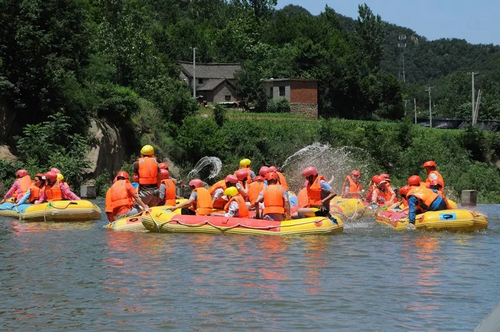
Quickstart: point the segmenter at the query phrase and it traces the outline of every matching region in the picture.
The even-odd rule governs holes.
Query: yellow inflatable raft
[[[230,218],[214,216],[204,216],[184,215],[168,212],[158,212],[156,211],[151,214],[142,216],[142,222],[145,228],[152,232],[171,233],[195,233],[228,234],[265,235],[283,236],[286,235],[300,235],[331,234],[343,232],[343,224],[341,219],[337,216],[334,218],[318,217],[281,221],[272,221],[259,219],[243,218]]]
[[[330,205],[330,209],[331,213],[338,215],[342,217],[347,220],[352,221],[358,220],[363,217],[365,213],[366,207],[361,199],[349,198],[341,198],[340,196],[336,196],[331,200]]]
[[[480,213],[463,209],[450,209],[452,210],[433,211],[429,211],[416,216],[415,226],[417,230],[439,231],[462,232],[471,232],[487,228],[488,224],[487,218]],[[393,209],[388,209],[377,214],[376,221],[379,223],[391,227],[396,230],[406,230],[409,226],[408,216],[407,212],[403,212]]]
[[[145,214],[142,212],[137,215],[119,219],[112,222],[105,226],[106,228],[118,231],[147,231],[145,227],[143,226],[142,221],[142,216]],[[157,206],[150,209],[153,215],[159,214],[163,212],[170,213],[170,210],[165,209],[169,206]],[[182,213],[180,209],[173,211],[178,214]],[[182,202],[187,200],[185,199],[179,200],[177,204]]]
[[[56,201],[48,203],[43,203],[38,205],[28,204],[24,204],[17,206],[12,203],[5,203],[0,206],[0,216],[11,217],[27,221],[40,222],[44,221],[65,222],[77,222],[95,220],[99,220],[101,217],[101,209],[95,204],[86,200],[72,201],[64,200],[62,201]]]

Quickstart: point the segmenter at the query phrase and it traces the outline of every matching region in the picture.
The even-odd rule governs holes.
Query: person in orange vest
[[[249,218],[249,213],[248,208],[244,199],[236,187],[228,187],[224,192],[224,194],[229,200],[224,207],[225,213],[212,213],[211,216],[219,216],[231,218]]]
[[[415,225],[416,215],[419,207],[422,213],[429,211],[438,211],[447,209],[446,203],[439,194],[437,190],[426,188],[421,185],[421,178],[417,175],[412,175],[408,180],[408,184],[411,188],[407,194],[408,205],[409,209],[409,220],[410,224]]]
[[[21,169],[16,172],[16,179],[13,184],[9,190],[4,196],[0,204],[4,203],[8,198],[13,197],[15,202],[20,201],[29,189],[31,185],[31,179],[27,171],[28,170]]]
[[[274,172],[278,174],[279,180],[278,182],[287,192],[289,189],[286,178],[285,177],[275,166],[270,166],[269,169],[270,172]]]
[[[249,185],[248,190],[248,196],[249,208],[253,210],[256,201],[259,196],[259,195],[265,187],[264,178],[259,175],[255,177],[253,182]]]
[[[204,183],[199,179],[194,179],[189,182],[189,185],[192,191],[190,197],[186,202],[167,208],[169,210],[173,211],[180,208],[183,215],[200,215],[205,216],[209,215],[213,211],[212,200],[211,196],[207,189],[204,187]]]
[[[349,174],[351,175],[346,176],[344,183],[342,187],[342,193],[341,197],[344,198],[361,198],[362,190],[362,185],[360,181],[360,177],[361,175],[359,171],[358,170],[354,170]]]
[[[401,197],[401,203],[404,209],[406,209],[408,206],[407,195],[411,187],[407,185],[404,186],[399,189],[399,193]]]
[[[134,204],[135,201],[144,211],[149,211],[149,207],[143,202],[129,181],[129,174],[123,171],[117,172],[116,180],[106,193],[105,206],[105,212],[109,221],[111,222],[123,218],[138,214],[140,211]]]
[[[224,192],[227,188],[235,186],[238,182],[238,178],[231,174],[226,176],[226,178],[217,182],[209,188],[209,192],[212,197],[212,202],[213,208],[218,210],[222,210],[226,204],[228,200],[224,196]]]
[[[371,203],[372,201],[372,196],[374,191],[377,186],[377,183],[380,183],[382,180],[379,175],[374,175],[371,180],[369,184],[367,193],[365,198],[366,200],[366,202]]]
[[[160,167],[154,154],[154,148],[150,145],[144,145],[141,150],[141,157],[133,165],[134,174],[139,175],[139,186],[138,193],[144,203],[149,206],[156,206],[160,203],[159,192],[159,188],[161,184],[161,178]]]
[[[444,192],[444,180],[441,174],[436,170],[437,166],[435,162],[433,161],[426,161],[423,165],[423,166],[426,171],[428,175],[426,181],[427,186],[431,181],[435,180],[435,181],[439,180],[442,184],[442,188],[439,190]]]
[[[34,204],[40,204],[46,201],[49,202],[61,200],[71,200],[75,201],[81,199],[75,194],[64,184],[60,184],[57,179],[57,173],[50,171],[45,174],[46,183],[43,191],[40,197]]]
[[[161,169],[160,172],[162,180],[159,191],[159,197],[161,201],[162,201],[164,205],[176,205],[176,190],[177,180],[170,177],[169,171],[165,169]]]
[[[267,185],[259,195],[255,203],[256,214],[257,218],[279,221],[290,219],[290,205],[288,192],[280,185],[277,184],[279,177],[275,172],[270,172],[266,174]],[[264,207],[263,216],[260,215],[260,202],[264,202]]]
[[[308,199],[308,206],[299,209],[294,217],[304,217],[313,213],[317,216],[325,216],[330,217],[330,201],[336,196],[336,192],[326,180],[324,176],[318,174],[317,170],[314,167],[310,166],[303,170],[302,175],[308,182],[306,187]]]
[[[246,201],[248,198],[248,190],[249,184],[252,182],[247,182],[250,180],[250,176],[248,170],[246,169],[240,169],[235,172],[235,176],[237,177],[238,181],[239,182],[235,185],[239,192]]]
[[[376,180],[375,184],[377,185],[373,191],[371,201],[372,204],[386,205],[390,205],[394,203],[396,199],[396,194],[387,181],[382,179],[380,176],[374,180]]]
[[[255,176],[256,176],[254,172],[251,169],[251,160],[247,158],[240,160],[239,164],[240,166],[239,170],[244,169],[248,171],[248,184],[249,184],[254,181]],[[236,171],[235,174],[236,176]]]
[[[31,184],[30,187],[22,198],[18,201],[17,200],[16,206],[27,203],[33,203],[40,198],[43,188],[45,184],[44,175],[40,173],[37,173],[34,177],[34,179]]]

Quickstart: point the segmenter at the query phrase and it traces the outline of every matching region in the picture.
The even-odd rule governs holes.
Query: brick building
[[[318,80],[313,79],[291,78],[287,78],[285,79],[274,79],[264,80],[264,87],[268,98],[276,100],[283,98],[287,100],[290,104],[291,113],[301,114],[317,118],[318,116]]]

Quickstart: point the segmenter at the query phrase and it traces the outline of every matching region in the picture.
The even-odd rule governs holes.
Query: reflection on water
[[[480,206],[491,217],[489,230],[471,234],[411,232],[395,232],[367,218],[358,223],[346,224],[344,234],[332,236],[277,237],[263,236],[235,236],[192,234],[160,234],[110,231],[102,228],[106,221],[83,223],[28,223],[7,219],[0,222],[0,297],[0,327],[6,330],[117,330],[151,330],[168,329],[201,330],[255,329],[264,330],[325,330],[362,331],[410,330],[471,331],[500,299],[498,275],[500,270],[495,253],[499,243],[498,210],[496,206]]]

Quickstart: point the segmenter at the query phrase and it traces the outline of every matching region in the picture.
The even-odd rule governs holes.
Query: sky
[[[412,29],[419,35],[426,37],[429,41],[444,38],[454,38],[463,39],[473,44],[491,44],[500,45],[500,0],[494,0],[372,0],[278,0],[277,10],[289,4],[297,5],[303,7],[316,16],[324,11],[326,4],[338,13],[351,18],[357,18],[357,12],[358,4],[366,3],[373,13],[380,15],[383,21]]]

